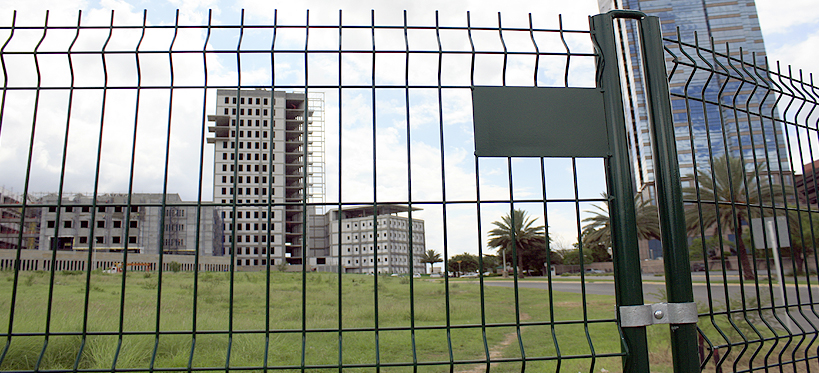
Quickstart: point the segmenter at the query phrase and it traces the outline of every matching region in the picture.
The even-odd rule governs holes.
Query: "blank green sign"
[[[606,157],[609,153],[602,93],[597,88],[545,88],[523,87],[474,87],[473,92],[473,116],[475,136],[475,155],[482,157]]]

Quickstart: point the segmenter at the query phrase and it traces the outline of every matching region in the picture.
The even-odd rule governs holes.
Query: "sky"
[[[162,192],[166,172],[169,193],[180,193],[185,201],[198,199],[202,115],[214,113],[215,91],[174,90],[171,111],[169,90],[141,90],[138,109],[134,90],[107,90],[102,112],[102,90],[75,90],[71,98],[66,91],[43,91],[37,101],[33,90],[8,93],[0,138],[0,185],[18,192],[23,191],[32,123],[37,123],[29,187],[32,192],[50,192],[59,189],[64,143],[68,143],[63,190],[69,192],[127,193],[133,151],[133,192]],[[404,89],[379,90],[374,111],[369,90],[349,89],[339,96],[336,90],[325,91],[326,202],[342,202],[407,201],[411,176],[412,200],[425,202],[466,200],[498,200],[543,198],[539,160],[514,159],[511,192],[506,159],[481,159],[476,183],[469,91],[453,89],[442,92],[444,126],[440,126],[436,90],[412,90],[407,111]],[[180,25],[206,25],[210,9],[213,24],[239,24],[243,8],[245,24],[271,24],[275,13],[279,24],[303,25],[309,8],[310,25],[337,24],[341,8],[344,24],[370,25],[373,9],[378,25],[402,25],[405,9],[409,24],[434,25],[436,9],[440,25],[465,25],[468,10],[472,26],[498,27],[498,12],[502,12],[503,27],[528,27],[530,12],[536,28],[558,28],[558,13],[565,29],[588,30],[588,16],[598,13],[595,0],[566,2],[522,1],[312,1],[290,2],[262,1],[80,1],[0,1],[0,25],[11,24],[11,10],[17,9],[17,25],[42,25],[46,9],[50,9],[49,25],[77,25],[77,9],[83,9],[82,25],[108,25],[114,8],[116,24],[141,25],[145,8],[149,25],[172,25],[178,8]],[[819,54],[819,11],[810,0],[779,1],[759,0],[756,5],[770,60],[781,60],[807,72],[816,71]],[[109,86],[134,86],[138,76],[142,85],[182,84],[201,85],[206,75],[210,84],[237,85],[236,61],[224,56],[209,56],[205,73],[200,53],[174,56],[172,76],[167,55],[141,55],[139,76],[132,54],[109,55],[106,65]],[[510,207],[504,203],[475,205],[454,203],[447,206],[446,225],[441,205],[429,204],[413,216],[426,220],[427,247],[442,252],[446,235],[448,254],[494,252],[485,247],[487,231]],[[595,199],[606,188],[601,159],[545,160],[546,177],[545,192],[550,199],[575,198]],[[568,249],[576,240],[579,218],[587,217],[593,203],[515,204],[547,224],[556,246]],[[88,31],[76,39],[74,50],[133,51],[140,39],[139,31],[121,31],[106,44],[106,30]],[[182,31],[174,41],[170,32],[157,31],[145,37],[140,50],[167,49],[173,40],[175,50],[201,50],[206,35],[202,30]],[[99,55],[76,55],[73,60],[75,86],[95,86],[104,83]],[[41,85],[65,86],[71,83],[66,56],[42,56],[39,60]],[[331,55],[314,55],[309,64],[309,84],[337,84],[338,59]],[[349,56],[342,61],[344,84],[371,84],[371,55]],[[400,86],[405,81],[403,55],[378,57],[376,77],[379,83]],[[9,86],[29,86],[38,79],[31,57],[7,57]],[[277,84],[304,84],[304,60],[284,55],[275,64]],[[242,62],[242,85],[270,84],[269,61],[249,55]],[[437,58],[412,58],[409,81],[413,84],[436,84]],[[453,57],[442,65],[444,84],[468,85],[470,60]],[[568,73],[571,86],[593,87],[593,59],[575,58]],[[476,61],[476,84],[501,85],[500,59],[486,58]],[[510,58],[507,76],[509,85],[531,85],[533,60]],[[543,59],[537,83],[547,86],[562,86],[564,60],[549,62]],[[66,50],[75,35],[69,30],[53,30],[43,41],[39,50]],[[6,50],[33,50],[42,34],[20,30]],[[310,49],[337,49],[338,36],[315,29],[310,37]],[[211,200],[212,150],[204,146],[202,200]],[[247,30],[241,48],[270,48],[270,34]],[[343,40],[345,48],[372,48],[368,29],[359,34],[351,30]],[[214,30],[208,44],[213,48],[232,49],[239,36]],[[276,40],[280,48],[304,48],[304,35],[282,31]],[[419,32],[409,36],[413,48],[438,49],[433,34]],[[376,42],[404,49],[403,33],[380,31]],[[475,32],[477,49],[499,50],[498,37]],[[463,35],[443,36],[444,49],[468,50],[469,46]],[[505,36],[509,50],[529,48],[528,33]],[[573,51],[591,52],[587,36],[566,38]],[[538,40],[543,50],[564,51],[560,40]],[[376,166],[373,170],[373,126],[376,133]],[[339,144],[343,172],[338,176]],[[94,177],[99,147],[99,178]],[[140,123],[134,144],[134,121]],[[71,120],[66,142],[68,109]],[[106,124],[100,141],[100,123]],[[440,127],[446,139],[440,144]]]

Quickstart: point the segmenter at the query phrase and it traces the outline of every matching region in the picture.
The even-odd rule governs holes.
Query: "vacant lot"
[[[228,273],[200,273],[197,283],[193,273],[162,273],[161,285],[157,273],[131,272],[124,281],[121,274],[92,273],[89,281],[85,272],[58,272],[53,279],[45,272],[20,272],[13,312],[12,333],[36,333],[13,336],[0,370],[71,369],[77,364],[78,369],[151,369],[197,367],[245,367],[259,371],[263,366],[299,368],[304,364],[309,372],[338,371],[338,362],[350,366],[343,371],[376,371],[372,364],[382,364],[381,372],[411,372],[413,367],[401,366],[418,362],[420,372],[447,372],[453,360],[456,373],[486,368],[486,364],[476,365],[475,360],[536,358],[526,362],[526,371],[553,371],[560,364],[560,371],[620,371],[620,356],[589,358],[581,355],[620,354],[620,341],[616,326],[611,321],[586,324],[565,322],[613,318],[614,299],[606,296],[587,296],[585,309],[580,294],[561,293],[532,289],[519,289],[517,307],[513,288],[481,287],[476,282],[451,281],[448,286],[441,280],[382,277],[312,273],[271,273],[268,281],[265,273],[237,273],[232,276]],[[8,333],[14,272],[2,272],[0,280],[0,333]],[[521,371],[521,361],[506,361],[492,366],[492,372]],[[524,325],[519,330],[514,326],[518,318]],[[45,345],[43,333],[51,333]],[[89,335],[70,334],[85,331]]]

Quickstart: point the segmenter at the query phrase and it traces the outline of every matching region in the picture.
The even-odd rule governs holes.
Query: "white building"
[[[206,141],[214,145],[214,173],[213,198],[224,221],[224,245],[227,253],[235,246],[238,266],[266,266],[269,249],[272,266],[282,263],[298,265],[304,264],[304,235],[307,231],[304,221],[314,221],[315,209],[304,202],[323,202],[323,98],[307,96],[303,93],[292,93],[258,89],[254,90],[217,90],[216,115],[209,115],[209,131],[215,135]],[[312,262],[317,262],[322,252],[307,252]]]
[[[379,205],[375,214],[372,206],[345,209],[340,211],[332,210],[326,214],[327,231],[329,235],[330,257],[325,267],[318,267],[321,271],[338,271],[339,260],[345,273],[425,273],[425,264],[420,261],[425,249],[425,238],[424,221],[397,215],[411,210],[406,206],[396,205]],[[410,251],[413,257],[410,262]],[[413,211],[421,210],[413,207]]]

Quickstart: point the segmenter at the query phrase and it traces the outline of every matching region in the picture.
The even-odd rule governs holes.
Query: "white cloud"
[[[803,39],[787,45],[780,46],[777,48],[768,48],[768,53],[770,61],[781,61],[782,72],[786,75],[788,66],[791,66],[795,78],[799,78],[799,70],[802,69],[804,74],[802,80],[809,82],[810,76],[807,74],[819,72],[819,51],[816,47],[819,43],[819,30],[815,30],[814,32],[807,35],[803,35]],[[770,67],[775,71],[776,67],[773,62]]]
[[[787,33],[797,26],[808,24],[812,24],[814,28],[819,24],[819,11],[814,0],[791,0],[784,2],[773,0],[756,0],[756,5],[762,30],[766,33]]]

